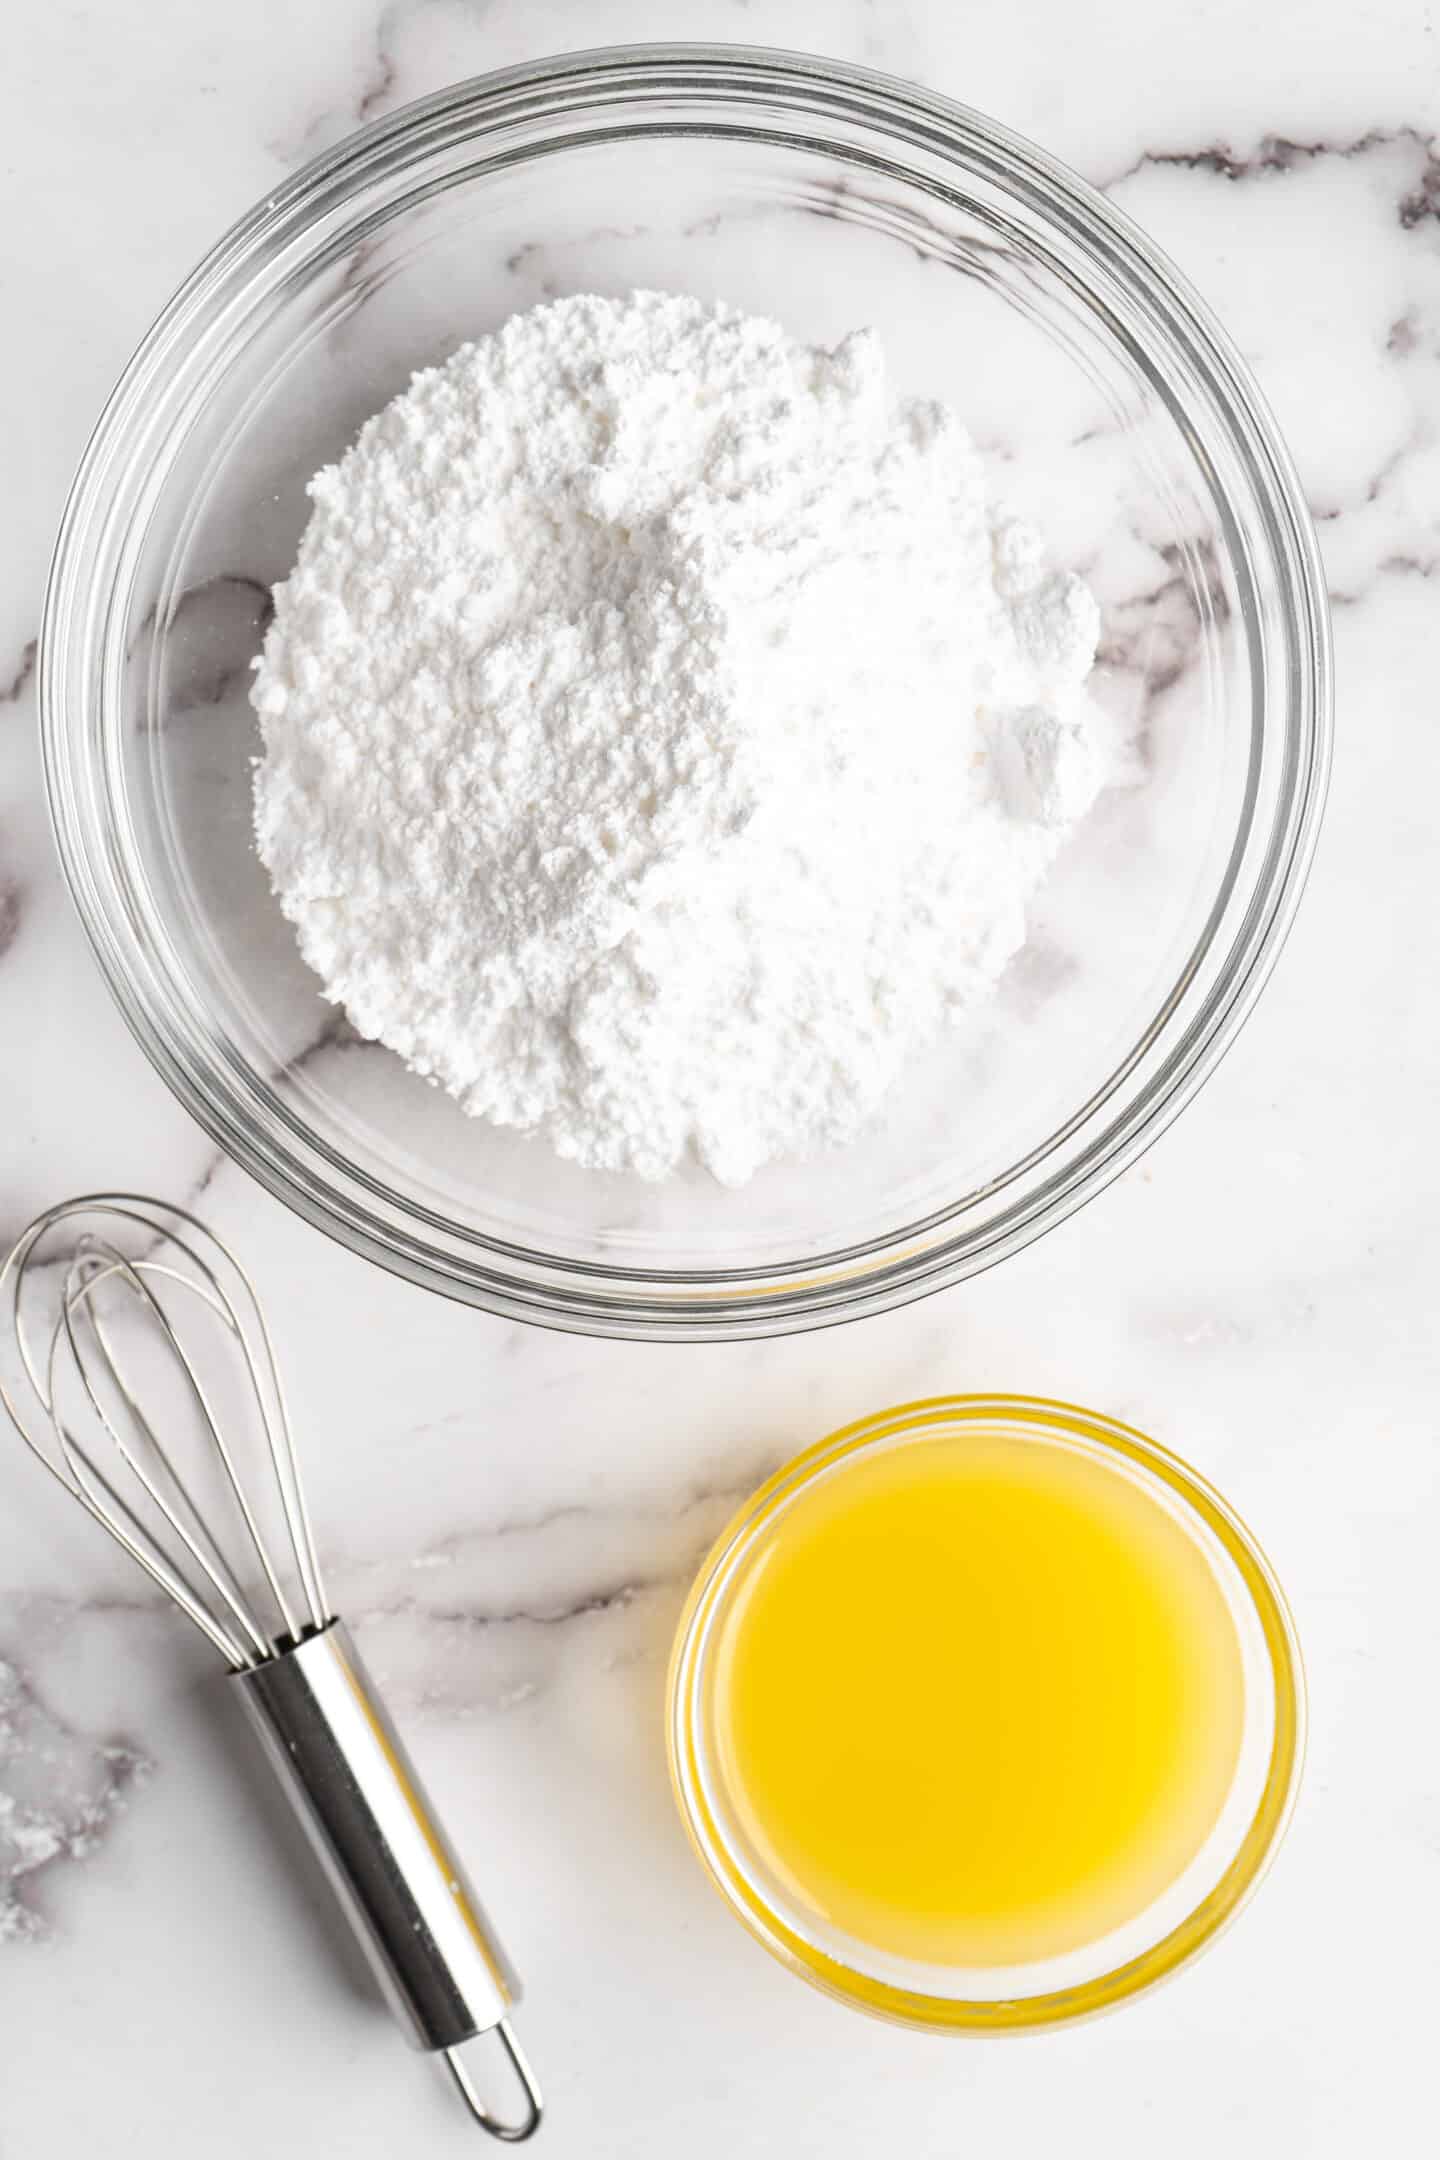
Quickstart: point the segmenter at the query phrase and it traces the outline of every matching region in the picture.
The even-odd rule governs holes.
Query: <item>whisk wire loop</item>
[[[224,1465],[266,1572],[270,1574],[249,1508],[237,1486],[233,1464],[197,1376],[161,1308],[142,1279],[143,1262],[133,1265],[111,1249],[91,1244],[70,1264],[59,1324],[90,1406],[127,1467],[249,1643],[247,1648],[232,1639],[229,1654],[231,1663],[242,1668],[272,1653],[271,1646],[208,1523],[127,1381],[93,1298],[110,1278],[125,1282],[142,1301],[184,1375],[212,1444]],[[136,1449],[107,1409],[93,1378],[92,1358],[107,1377],[144,1445]],[[74,1458],[78,1454],[114,1501],[115,1488],[76,1447],[57,1416],[56,1435],[77,1482],[85,1482]],[[169,1497],[146,1463],[145,1451],[160,1468]],[[81,1348],[81,1329],[93,1339],[93,1352]],[[54,1355],[48,1380],[55,1399]]]
[[[328,1624],[329,1615],[273,1341],[255,1290],[239,1264],[200,1222],[183,1209],[125,1194],[87,1196],[47,1211],[20,1238],[0,1274],[32,1404],[28,1415],[0,1377],[0,1403],[36,1457],[174,1601],[234,1669],[246,1669]],[[223,1488],[276,1612],[273,1628],[263,1622],[223,1539],[168,1449],[102,1310],[101,1293],[128,1292],[145,1323],[149,1344],[163,1353],[184,1391],[204,1448],[220,1469]],[[284,1571],[278,1566],[210,1393],[169,1309],[180,1296],[198,1302],[227,1333],[244,1367],[278,1501],[290,1555]],[[72,1231],[57,1310],[42,1338],[33,1335],[25,1300],[49,1258],[52,1233]],[[94,1436],[83,1440],[64,1409],[62,1373],[77,1378]],[[147,1248],[132,1257],[109,1234],[115,1226],[145,1234]],[[112,1450],[137,1490],[128,1498],[98,1456]],[[283,1580],[291,1570],[298,1589],[298,1605]]]
[[[0,1398],[27,1446],[46,1472],[95,1520],[173,1602],[234,1668],[243,1665],[246,1654],[233,1635],[218,1622],[175,1563],[156,1546],[151,1533],[130,1504],[57,1415],[54,1420],[54,1432],[64,1468],[57,1467],[16,1414],[14,1403],[0,1382]]]

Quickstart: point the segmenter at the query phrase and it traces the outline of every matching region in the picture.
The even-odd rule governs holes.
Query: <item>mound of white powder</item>
[[[544,1134],[562,1157],[657,1179],[693,1155],[724,1183],[857,1135],[916,1052],[989,991],[1024,938],[1026,900],[1106,777],[1097,717],[1083,689],[1098,637],[1097,606],[1079,580],[1047,569],[1036,537],[990,508],[977,451],[948,409],[892,395],[875,336],[861,331],[830,352],[799,345],[774,323],[678,296],[639,292],[622,301],[581,296],[533,309],[416,379],[311,486],[314,507],[292,576],[282,585],[252,693],[265,740],[254,783],[257,846],[309,964],[361,1034],[386,1044],[475,1115]]]

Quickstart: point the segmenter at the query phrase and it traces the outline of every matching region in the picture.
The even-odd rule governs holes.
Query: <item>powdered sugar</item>
[[[149,1773],[147,1759],[123,1743],[99,1744],[75,1734],[39,1702],[16,1669],[0,1659],[0,1945],[44,1934],[44,1924],[27,1894],[51,1865],[90,1856],[135,1782]]]
[[[777,325],[681,297],[639,293],[622,302],[582,296],[535,309],[415,380],[312,485],[314,511],[259,662],[254,693],[265,741],[255,785],[257,844],[307,960],[361,1033],[386,1043],[475,1114],[544,1134],[564,1157],[659,1178],[693,1152],[723,1182],[855,1136],[917,1051],[990,989],[1023,939],[1026,900],[1106,776],[1099,724],[1083,689],[1098,634],[1097,608],[1083,584],[1046,568],[1036,537],[989,509],[979,455],[948,410],[891,397],[877,340],[860,332],[829,353],[797,345]]]

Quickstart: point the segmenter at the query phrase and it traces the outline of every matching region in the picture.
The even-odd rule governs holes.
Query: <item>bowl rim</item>
[[[140,344],[95,425],[65,506],[46,590],[39,649],[39,702],[48,802],[67,883],[113,996],[154,1066],[213,1139],[281,1200],[344,1244],[407,1278],[502,1315],[571,1330],[644,1339],[719,1340],[828,1325],[907,1302],[990,1265],[1061,1221],[1135,1160],[1213,1072],[1254,1003],[1289,930],[1315,848],[1331,754],[1331,664],[1328,608],[1318,545],[1290,457],[1247,368],[1205,304],[1137,225],[1050,154],[967,106],[891,76],[817,56],[739,45],[648,43],[569,53],[467,79],[396,110],[311,160],[230,227],[179,288]],[[1109,1080],[1002,1183],[1055,1156],[1044,1179],[982,1225],[964,1225],[976,1193],[857,1246],[754,1267],[650,1269],[556,1256],[485,1235],[390,1191],[271,1097],[267,1125],[236,1094],[249,1076],[175,994],[123,879],[112,809],[125,791],[120,773],[85,770],[79,715],[117,692],[93,664],[108,595],[105,562],[137,519],[119,515],[115,467],[135,461],[170,372],[193,340],[197,311],[220,306],[230,279],[386,172],[397,152],[412,157],[521,119],[676,95],[761,104],[782,94],[810,116],[875,129],[1004,185],[1043,197],[1048,217],[1069,216],[1122,270],[1204,381],[1240,450],[1275,553],[1293,659],[1284,724],[1288,777],[1259,879],[1216,981],[1141,1089],[1067,1157],[1064,1144],[1159,1042],[1169,1000]],[[143,500],[146,473],[128,478]]]
[[[1254,1895],[1282,1842],[1298,1797],[1306,1750],[1306,1692],[1301,1648],[1286,1598],[1259,1543],[1226,1499],[1191,1465],[1132,1426],[1062,1400],[1007,1393],[966,1393],[917,1399],[858,1419],[800,1451],[749,1496],[725,1525],[700,1564],[676,1629],[667,1675],[666,1745],[672,1791],[690,1843],[712,1885],[749,1934],[785,1967],[824,1993],[888,2021],[938,2032],[1012,2034],[1068,2024],[1108,2011],[1174,1976],[1226,1932]],[[765,1900],[732,1860],[705,1796],[701,1652],[729,1581],[791,1499],[837,1462],[893,1440],[903,1445],[1000,1421],[1036,1434],[1076,1439],[1130,1462],[1158,1479],[1210,1532],[1233,1564],[1260,1624],[1274,1693],[1274,1724],[1266,1775],[1244,1834],[1218,1881],[1195,1906],[1146,1949],[1088,1980],[1030,1996],[950,1997],[903,1986],[858,1970],[808,1942]]]

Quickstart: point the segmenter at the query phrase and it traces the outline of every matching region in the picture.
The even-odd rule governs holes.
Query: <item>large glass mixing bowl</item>
[[[183,1102],[240,1163],[317,1225],[401,1274],[499,1313],[621,1336],[715,1338],[809,1327],[899,1303],[992,1263],[1058,1221],[1137,1155],[1210,1071],[1258,992],[1298,900],[1320,813],[1329,738],[1327,617],[1314,538],[1287,454],[1242,362],[1165,258],[1121,214],[1041,151],[943,97],[826,61],[742,49],[672,46],[578,54],[464,83],[357,134],[261,202],[204,260],[149,333],[97,426],[65,513],[42,628],[42,727],[64,867],[105,972],[142,1044]],[[1135,773],[1108,793],[1043,887],[1026,944],[992,1003],[919,1063],[872,1134],[847,1150],[724,1191],[698,1170],[657,1186],[559,1163],[544,1143],[471,1120],[323,1004],[252,849],[250,664],[308,514],[305,483],[413,373],[546,295],[638,286],[681,289],[775,316],[805,341],[877,326],[899,386],[955,405],[988,455],[998,497],[1039,522],[1059,562],[1086,575],[1104,610],[1099,692],[1135,737]]]

